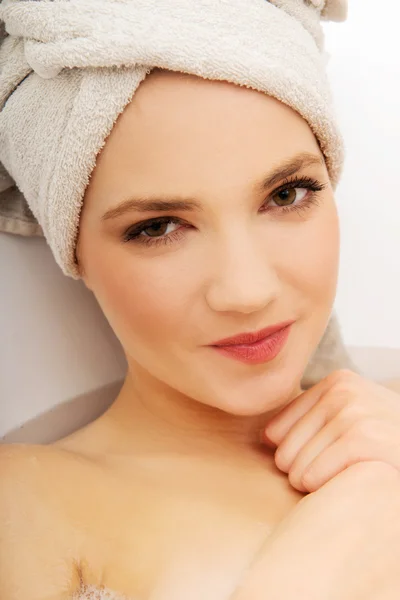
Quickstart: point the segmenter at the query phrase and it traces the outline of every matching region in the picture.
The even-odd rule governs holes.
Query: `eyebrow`
[[[163,196],[153,197],[144,196],[127,199],[108,211],[101,218],[102,222],[117,218],[128,212],[136,211],[139,212],[161,212],[202,210],[202,206],[200,202],[192,198],[167,197]],[[325,165],[324,158],[310,153],[302,153],[285,161],[272,170],[262,182],[253,186],[253,193],[259,194],[264,192],[283,180],[292,176],[301,169],[313,165]]]

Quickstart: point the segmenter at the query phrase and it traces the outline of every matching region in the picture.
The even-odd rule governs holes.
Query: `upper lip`
[[[238,334],[234,336],[222,339],[209,345],[213,346],[229,346],[234,345],[253,344],[263,339],[268,337],[292,324],[295,321],[291,320],[273,325],[265,328],[256,332],[247,332]]]

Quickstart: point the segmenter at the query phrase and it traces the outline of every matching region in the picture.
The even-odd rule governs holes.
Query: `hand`
[[[270,420],[264,430],[264,440],[266,444],[276,447],[275,460],[277,467],[287,474],[292,486],[302,492],[312,492],[317,490],[327,482],[349,466],[362,461],[382,461],[400,470],[400,394],[365,378],[349,370],[339,370],[332,373],[317,384],[303,393]]]
[[[400,592],[400,474],[393,467],[377,462],[366,462],[353,465],[332,479],[319,490],[304,497],[272,533],[253,562],[241,584],[229,600],[323,600],[399,600]]]

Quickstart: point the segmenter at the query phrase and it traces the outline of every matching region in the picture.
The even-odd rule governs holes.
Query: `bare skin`
[[[154,71],[141,85],[135,97],[118,120],[101,153],[86,192],[77,252],[84,282],[92,290],[125,351],[129,368],[123,389],[106,413],[87,427],[50,446],[6,446],[1,451],[2,474],[9,490],[0,502],[9,515],[3,538],[16,546],[0,567],[7,574],[4,595],[7,600],[65,599],[83,583],[107,587],[134,599],[173,600],[226,600],[233,591],[263,543],[303,497],[276,468],[272,452],[260,444],[260,431],[267,419],[301,393],[300,378],[326,327],[336,292],[339,251],[339,227],[333,193],[322,154],[309,127],[299,115],[276,100],[249,89],[180,74]],[[288,342],[276,359],[263,365],[246,365],[220,355],[206,345],[242,331],[253,331],[289,319],[295,320]],[[102,223],[102,216],[127,198],[143,196],[197,199],[199,209],[130,212]],[[181,221],[168,226],[169,243],[155,246],[122,241],[122,235],[140,221],[168,216]],[[295,178],[317,180],[322,188],[303,212],[282,213],[284,197],[276,192]],[[298,170],[260,191],[262,179],[297,156]],[[300,183],[285,204],[299,204],[312,193]],[[29,560],[21,583],[20,561]],[[300,163],[306,152],[314,161]]]

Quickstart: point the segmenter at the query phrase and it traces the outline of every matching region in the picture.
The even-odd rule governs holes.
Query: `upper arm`
[[[50,472],[55,466],[45,447],[40,447],[12,444],[0,446],[0,600],[66,600],[71,597],[71,591],[77,584],[71,551],[71,539],[66,535],[67,531],[63,529],[60,506],[55,491],[56,483]]]

